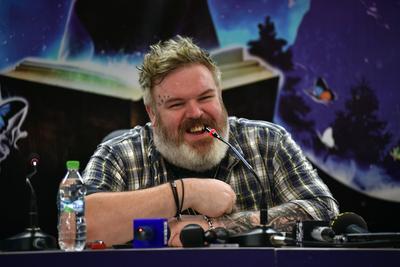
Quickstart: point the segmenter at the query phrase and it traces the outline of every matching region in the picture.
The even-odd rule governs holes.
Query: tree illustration
[[[273,66],[285,71],[293,69],[292,56],[292,52],[289,48],[284,52],[284,48],[288,42],[286,40],[276,37],[275,25],[271,20],[269,16],[267,16],[264,24],[258,24],[259,32],[259,40],[250,41],[248,42],[249,48],[249,52],[262,58],[267,62]]]
[[[298,131],[311,131],[314,125],[314,121],[306,119],[306,115],[310,112],[310,108],[304,101],[301,96],[297,94],[295,89],[301,78],[294,76],[290,76],[289,74],[293,69],[292,52],[290,48],[285,49],[287,42],[286,40],[278,38],[275,30],[275,26],[268,15],[265,20],[265,24],[259,24],[259,39],[250,41],[248,43],[250,53],[261,58],[273,66],[278,68],[285,73],[285,83],[279,97],[278,110],[277,108],[278,113],[282,120],[290,126],[291,130]]]
[[[296,94],[294,88],[301,78],[295,77],[286,77],[286,79],[283,91],[281,95],[280,102],[278,107],[278,111],[281,119],[290,125],[293,130],[300,131],[310,130],[314,128],[315,122],[306,118],[306,116],[311,110],[310,108],[299,95]]]
[[[361,79],[358,84],[352,87],[350,98],[345,103],[345,110],[336,113],[336,118],[333,124],[333,135],[337,148],[336,153],[343,157],[349,157],[366,166],[370,164],[376,164],[382,161],[385,153],[385,148],[389,143],[392,135],[385,130],[387,123],[378,119],[377,114],[379,107],[379,102],[374,92],[365,79]]]

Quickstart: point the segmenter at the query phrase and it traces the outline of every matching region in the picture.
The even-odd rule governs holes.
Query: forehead
[[[199,64],[192,64],[177,69],[172,72],[165,77],[160,83],[155,86],[153,91],[155,94],[162,95],[167,94],[173,96],[178,95],[183,97],[202,92],[211,89],[217,90],[217,86],[210,70],[206,66]]]

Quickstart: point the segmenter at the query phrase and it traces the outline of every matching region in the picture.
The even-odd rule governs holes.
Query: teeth
[[[200,132],[204,131],[204,126],[196,126],[189,129],[191,130],[188,130],[192,133],[196,132]]]

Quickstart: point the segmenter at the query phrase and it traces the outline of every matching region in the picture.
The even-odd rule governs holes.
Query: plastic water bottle
[[[85,204],[85,199],[86,189],[79,171],[79,161],[67,161],[66,165],[67,167],[67,173],[60,184],[58,196],[58,208],[59,212],[58,223],[58,244],[61,249],[67,251],[80,251],[85,248],[86,238]]]

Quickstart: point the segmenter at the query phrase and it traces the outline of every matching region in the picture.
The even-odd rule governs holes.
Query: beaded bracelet
[[[203,218],[207,221],[209,229],[207,230],[211,230],[216,228],[213,226],[213,222],[212,219],[207,216],[204,215]]]

